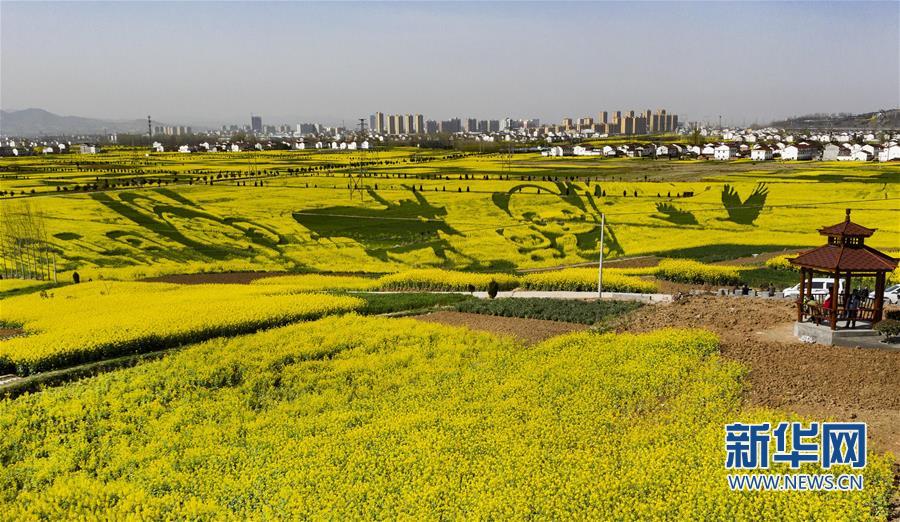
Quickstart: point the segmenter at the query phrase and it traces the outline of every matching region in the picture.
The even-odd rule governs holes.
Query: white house
[[[669,151],[669,147],[665,145],[661,145],[656,147],[655,152],[656,157],[669,157],[670,152]]]
[[[369,140],[366,140],[362,142],[360,148],[364,150],[366,150],[370,149],[370,145],[368,141]]]
[[[354,141],[350,143],[345,147],[349,150],[357,150],[358,148],[357,142]]]
[[[701,150],[700,155],[708,157],[713,157],[715,154],[716,147],[715,146],[711,144],[706,144]]]
[[[765,161],[773,159],[773,152],[771,148],[764,146],[758,146],[751,150],[750,156],[752,160],[759,161]]]
[[[900,160],[900,145],[893,144],[880,151],[878,155],[878,161],[882,162],[896,160]]]
[[[872,144],[864,144],[860,149],[868,153],[872,158],[876,157],[879,151],[880,151],[880,147]]]
[[[181,153],[190,153],[191,151],[190,147],[187,145],[182,145],[178,148],[178,152]]]
[[[96,154],[98,150],[97,151],[98,147],[96,145],[88,144],[81,144],[80,147],[80,153],[83,154]]]
[[[824,161],[836,161],[841,147],[838,145],[833,143],[829,143],[824,146],[823,150],[822,159]]]
[[[560,146],[555,146],[550,148],[549,155],[553,157],[569,156],[573,155],[573,150],[569,148],[564,148]]]
[[[230,147],[230,151],[233,152],[240,152],[241,150],[241,149],[240,145],[236,144],[231,144]]]
[[[596,150],[592,148],[586,147],[578,145],[573,148],[573,154],[576,156],[598,156],[602,154],[602,151]]]
[[[318,149],[322,149],[323,147],[323,142],[319,141],[318,140],[315,144],[315,148]]]
[[[874,155],[865,149],[861,149],[851,154],[852,161],[871,161],[874,157]]]
[[[782,160],[810,160],[813,156],[813,149],[807,144],[801,143],[797,145],[790,145],[784,148],[781,155]]]
[[[738,149],[734,145],[726,144],[722,144],[714,148],[714,158],[717,160],[728,160],[733,159],[737,157]]]

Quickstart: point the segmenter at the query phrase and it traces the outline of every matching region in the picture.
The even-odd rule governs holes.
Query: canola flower
[[[495,281],[501,290],[509,290],[517,287],[520,279],[514,275],[502,273],[480,273],[435,269],[415,269],[386,275],[379,279],[379,287],[384,290],[468,291],[470,285],[477,290],[487,290],[491,281]]]
[[[292,275],[269,277],[254,280],[251,284],[265,286],[277,286],[288,288],[292,291],[314,291],[337,290],[369,290],[377,287],[379,283],[377,279],[362,277],[313,274],[302,274],[300,275]]]
[[[22,279],[16,279],[2,278],[0,281],[0,293],[10,292],[52,284],[51,281],[44,280]]]
[[[22,326],[27,335],[0,341],[0,369],[24,375],[122,355],[141,353],[202,340],[215,336],[251,332],[258,329],[350,310],[362,305],[358,298],[323,295],[290,295],[275,288],[247,285],[180,285],[153,283],[92,282],[56,289],[49,298],[34,294],[4,300],[0,315],[0,322]]]
[[[521,279],[522,288],[530,290],[596,291],[598,282],[598,273],[596,268],[570,268],[561,270],[526,274]],[[603,291],[618,292],[655,293],[658,288],[655,282],[624,274],[617,269],[608,269],[603,271]]]
[[[780,419],[773,411],[741,409],[743,367],[718,357],[716,337],[704,331],[666,330],[642,335],[572,334],[526,348],[508,338],[405,319],[365,318],[350,314],[232,339],[214,339],[185,349],[162,359],[0,403],[0,509],[8,519],[144,518],[149,519],[354,519],[523,518],[607,520],[690,519],[877,519],[886,517],[892,477],[889,458],[872,455],[864,472],[865,490],[836,494],[767,492],[734,493],[727,489],[722,427],[726,422]]]
[[[792,259],[796,258],[798,254],[788,254],[776,256],[766,260],[765,265],[768,268],[779,270],[796,270],[796,267],[789,262]]]
[[[677,259],[662,259],[659,264],[655,274],[657,278],[678,282],[692,284],[702,284],[725,285],[739,284],[741,279],[739,267],[720,265],[710,265],[691,260]]]

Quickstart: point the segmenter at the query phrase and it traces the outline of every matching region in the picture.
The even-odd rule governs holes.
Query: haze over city
[[[376,111],[425,113],[429,118],[531,116],[548,122],[607,110],[670,107],[686,121],[713,121],[720,115],[728,123],[764,123],[781,117],[817,112],[863,112],[899,106],[900,54],[897,44],[899,5],[893,2],[826,3],[560,3],[548,4],[469,3],[323,4],[279,3],[77,3],[37,4],[4,1],[0,6],[0,105],[6,110],[39,107],[59,114],[125,119],[152,116],[161,121],[214,125],[247,121],[252,112],[269,121],[291,123],[306,119],[349,124]]]

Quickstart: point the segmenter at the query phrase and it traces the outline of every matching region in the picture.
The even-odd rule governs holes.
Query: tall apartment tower
[[[384,113],[380,112],[376,112],[374,116],[375,116],[375,121],[371,128],[378,133],[384,133],[386,129],[385,126],[385,118]]]
[[[257,116],[251,115],[251,130],[254,132],[262,132],[263,128],[261,116]]]
[[[405,133],[411,134],[415,132],[415,122],[413,114],[407,114],[405,117],[404,125]]]
[[[668,124],[669,122],[667,118],[666,111],[665,109],[660,109],[659,113],[660,115],[660,124],[662,128],[660,130],[664,132],[668,132],[670,129],[668,128]]]
[[[396,115],[388,115],[387,135],[394,135],[398,134],[397,120]]]
[[[644,113],[643,116],[645,120],[646,124],[646,132],[651,133],[655,132],[655,128],[653,126],[653,120],[652,113],[651,109],[647,109]]]
[[[425,134],[425,123],[424,118],[422,114],[415,114],[415,121],[414,132],[417,134]]]
[[[634,118],[634,134],[643,135],[648,133],[648,122],[647,118],[643,115]]]
[[[608,111],[603,111],[599,113],[599,123],[605,124],[609,122],[608,119],[609,116]]]
[[[622,112],[620,111],[615,111],[612,123],[615,124],[619,124],[619,123],[622,118]]]

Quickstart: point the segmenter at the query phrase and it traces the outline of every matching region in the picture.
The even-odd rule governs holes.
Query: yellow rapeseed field
[[[311,274],[303,274],[299,275],[292,275],[269,277],[254,280],[251,284],[273,287],[278,286],[288,288],[292,291],[358,290],[369,290],[378,286],[378,279],[354,276],[346,276]]]
[[[501,273],[475,273],[436,269],[415,269],[387,275],[379,279],[379,288],[386,290],[418,290],[441,291],[468,291],[470,285],[477,290],[486,290],[491,281],[495,281],[501,290],[508,290],[518,287],[519,279],[516,275]]]
[[[522,288],[531,290],[596,291],[598,284],[598,268],[569,268],[567,269],[527,274],[521,278]],[[657,291],[657,285],[652,281],[625,274],[618,269],[606,269],[603,273],[603,290],[613,292],[627,292],[652,293]]]
[[[0,321],[6,324],[22,325],[27,335],[0,341],[0,368],[26,374],[122,355],[145,352],[222,335],[232,335],[298,320],[316,318],[326,314],[350,310],[362,304],[361,300],[350,297],[318,295],[290,295],[276,288],[252,285],[181,285],[155,283],[93,282],[59,288],[46,295],[32,294],[4,300],[0,313]]]
[[[715,337],[706,332],[667,330],[641,336],[577,333],[528,348],[488,334],[406,320],[361,317],[350,314],[227,340],[217,339],[186,348],[163,359],[0,403],[0,511],[11,520],[76,518],[215,519],[520,519],[651,520],[866,519],[885,516],[891,479],[890,460],[872,455],[865,471],[865,490],[838,494],[732,493],[725,484],[724,423],[779,418],[769,411],[741,411],[741,366],[718,358]]]

